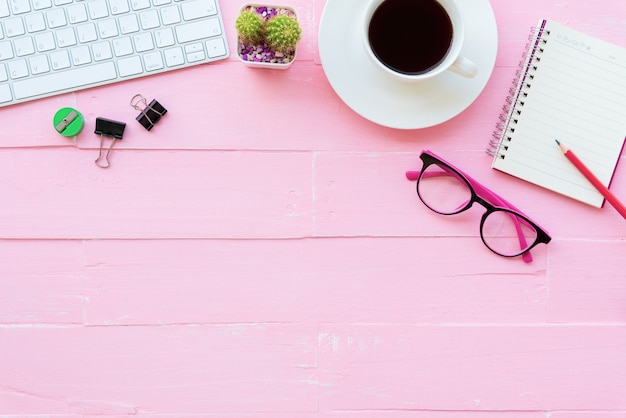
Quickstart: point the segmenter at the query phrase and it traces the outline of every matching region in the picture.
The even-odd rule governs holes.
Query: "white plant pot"
[[[237,36],[236,42],[235,49],[237,52],[237,56],[242,63],[250,67],[256,68],[279,69],[284,70],[290,67],[296,59],[297,51],[297,45],[293,54],[288,62],[269,62],[249,60],[245,59],[242,55],[242,44]],[[298,16],[296,11],[293,7],[269,4],[251,3],[246,3],[240,8],[240,13],[250,7],[258,8],[261,7],[267,7],[275,9],[286,9],[290,15],[291,13],[298,21]]]

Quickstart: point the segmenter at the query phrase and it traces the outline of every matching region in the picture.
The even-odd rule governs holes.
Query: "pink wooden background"
[[[610,207],[594,209],[492,170],[484,152],[522,52],[530,26],[546,16],[626,48],[626,3],[620,0],[492,0],[500,35],[496,66],[487,87],[474,104],[455,119],[430,129],[403,131],[377,126],[351,111],[332,90],[320,65],[316,35],[325,0],[293,0],[305,30],[298,61],[286,72],[246,69],[232,55],[228,61],[0,109],[0,409],[0,417],[112,418],[141,417],[314,418],[625,418],[626,406],[626,222]],[[418,153],[426,147],[454,162],[531,215],[553,235],[553,242],[534,251],[534,263],[498,258],[481,245],[478,235],[479,208],[454,219],[440,217],[424,208],[403,171],[418,168]],[[90,132],[97,116],[128,121],[126,137],[114,148],[110,170],[95,167],[99,139]],[[137,112],[127,104],[135,93],[160,100],[170,112],[150,134],[133,120]],[[63,106],[75,106],[87,116],[87,127],[75,143],[56,134],[51,127],[52,114]],[[238,1],[220,0],[231,43]],[[622,159],[611,189],[626,200],[626,162]]]

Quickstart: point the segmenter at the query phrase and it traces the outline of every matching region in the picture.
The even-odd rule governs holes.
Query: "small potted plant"
[[[280,6],[253,4],[246,4],[241,9],[235,23],[237,34],[237,54],[242,62],[252,67],[286,69],[292,64],[296,56],[297,44],[301,38],[301,31],[295,9],[285,6]]]

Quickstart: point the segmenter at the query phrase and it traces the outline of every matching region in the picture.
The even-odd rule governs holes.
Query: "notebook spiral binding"
[[[493,138],[489,142],[487,149],[487,153],[492,156],[504,159],[520,116],[521,116],[526,99],[532,86],[532,81],[540,61],[550,33],[549,31],[544,31],[543,27],[533,27],[529,36],[529,42],[527,43],[523,53],[523,60],[519,62],[519,68],[516,70],[515,77],[510,88],[500,115],[496,128],[492,134]]]

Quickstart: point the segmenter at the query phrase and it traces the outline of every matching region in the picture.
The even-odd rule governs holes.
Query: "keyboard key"
[[[35,13],[24,16],[24,21],[26,30],[30,33],[42,31],[46,29],[46,23],[45,25],[44,15],[41,13]]]
[[[71,24],[75,24],[80,23],[87,21],[87,12],[84,4],[79,3],[68,7],[67,10],[67,14],[68,20]]]
[[[157,10],[150,10],[145,12],[141,12],[139,15],[140,20],[142,29],[147,30],[155,28],[160,25],[158,14]]]
[[[173,32],[171,28],[167,28],[160,30],[156,31],[154,35],[155,35],[156,45],[158,48],[162,48],[171,46],[175,44],[174,36]]]
[[[120,76],[123,77],[139,74],[144,70],[141,63],[141,59],[137,56],[133,56],[128,58],[125,58],[118,60],[118,67]]]
[[[192,43],[194,44],[189,44],[185,46],[185,53],[188,54],[194,53],[197,52],[204,51],[202,43]]]
[[[1,84],[3,85],[0,85],[0,103],[10,102],[13,98],[10,89],[9,85],[5,84]]]
[[[67,25],[67,19],[66,21],[65,13],[63,8],[55,8],[46,12],[46,17],[48,24],[49,28],[53,29]]]
[[[52,7],[52,3],[51,0],[35,0],[31,3],[33,3],[33,6],[34,10],[40,10]]]
[[[0,0],[0,18],[6,17],[10,15],[9,14],[8,0]]]
[[[50,55],[50,59],[53,70],[59,70],[71,67],[70,61],[68,53],[66,50],[59,50],[61,51],[52,52]]]
[[[0,63],[0,82],[9,80],[8,79],[8,76],[5,64]]]
[[[77,30],[78,39],[81,43],[85,43],[97,40],[97,35],[96,28],[94,23],[86,23],[88,24],[81,25],[76,28]]]
[[[14,43],[15,51],[16,55],[19,57],[34,54],[35,50],[32,38],[30,37],[21,37],[23,38],[16,39]]]
[[[223,39],[217,38],[218,39],[213,39],[206,42],[206,46],[208,54],[210,58],[216,58],[221,56],[225,56],[227,52]]]
[[[145,33],[141,33],[133,36],[133,41],[135,48],[135,52],[145,52],[154,49],[154,45],[151,34],[149,32]]]
[[[187,21],[210,16],[216,14],[217,10],[215,4],[212,0],[193,0],[189,1],[186,1],[181,4],[183,19]]]
[[[91,58],[90,51],[88,46],[80,46],[70,50],[72,61],[71,61],[74,66],[78,66],[88,64],[92,62]]]
[[[8,70],[9,76],[13,79],[17,79],[29,76],[27,64],[25,59],[20,59],[9,62],[8,66]]]
[[[36,75],[48,72],[50,69],[48,61],[46,55],[39,55],[29,58],[29,62],[31,73],[34,75]]]
[[[120,28],[121,34],[126,34],[133,33],[139,31],[139,26],[137,18],[134,14],[128,14],[130,15],[121,16],[118,21]]]
[[[131,40],[128,36],[123,38],[119,38],[113,41],[113,47],[116,57],[120,57],[132,54],[134,52]]]
[[[56,35],[57,45],[60,47],[66,47],[76,45],[77,42],[73,27],[68,27],[60,30],[56,31]]]
[[[104,39],[114,37],[118,35],[117,23],[115,19],[108,19],[99,21],[97,25],[100,38]]]
[[[199,40],[205,38],[222,34],[221,33],[221,28],[217,19],[212,19],[205,21],[199,21],[180,25],[176,27],[176,35],[179,42],[182,43]]]
[[[131,0],[131,5],[133,10],[136,11],[146,9],[150,7],[151,5],[150,0]]]
[[[181,22],[181,18],[178,6],[174,5],[175,6],[169,6],[161,8],[161,18],[164,25],[169,25],[179,23]]]
[[[52,32],[44,32],[46,33],[37,34],[35,37],[35,44],[38,52],[44,52],[49,51],[54,49],[56,45],[54,39]]]
[[[130,8],[127,0],[109,0],[109,5],[111,12],[113,15],[117,15],[129,12]]]
[[[11,0],[10,3],[11,10],[14,15],[22,14],[30,11],[31,10],[30,5],[28,0]]]
[[[96,19],[103,18],[108,16],[108,9],[105,0],[93,0],[88,3],[88,9],[90,18],[95,20]]]
[[[191,53],[186,54],[187,61],[190,62],[197,62],[202,61],[206,59],[206,56],[203,50],[202,51]]]
[[[5,41],[4,42],[0,42],[0,61],[10,59],[14,57],[13,50],[11,42]]]
[[[160,51],[154,51],[156,52],[149,53],[144,55],[143,58],[146,71],[152,71],[159,70],[164,68],[164,63]]]
[[[113,62],[107,62],[89,66],[81,67],[58,73],[53,73],[38,77],[33,77],[23,80],[17,81],[13,83],[15,95],[17,99],[22,99],[39,95],[53,91],[57,92],[71,90],[80,87],[109,80],[115,79],[117,75],[115,69]]]
[[[183,55],[183,51],[181,47],[176,47],[164,51],[165,60],[167,67],[173,67],[181,65],[185,63]]]
[[[111,47],[109,42],[101,42],[91,45],[94,60],[99,61],[109,59],[113,57]]]
[[[7,19],[2,23],[4,23],[5,35],[8,37],[14,37],[22,35],[26,32],[23,23],[22,18],[18,17],[19,18],[13,18]]]

